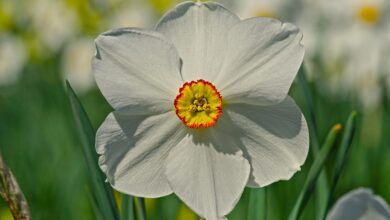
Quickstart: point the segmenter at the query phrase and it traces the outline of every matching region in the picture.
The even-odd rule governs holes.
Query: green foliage
[[[266,220],[267,218],[267,188],[261,188],[257,189],[252,188],[250,191],[249,202],[248,215],[247,219],[250,220]]]
[[[326,206],[324,207],[319,219],[325,219],[326,217],[327,212],[329,209],[331,205],[336,188],[337,183],[341,175],[343,169],[345,165],[350,147],[352,143],[356,130],[356,116],[357,114],[354,110],[350,115],[346,123],[346,126],[338,152],[336,161],[336,165],[331,184],[331,188],[327,197],[326,204]]]
[[[87,115],[76,95],[68,82],[67,84],[68,95],[74,116],[76,125],[81,139],[85,160],[89,169],[89,172],[91,176],[91,186],[99,212],[95,215],[100,215],[106,220],[114,220],[119,219],[114,198],[113,192],[110,186],[105,180],[105,175],[103,174],[98,166],[98,158],[97,154],[95,150],[95,133],[90,123]]]
[[[297,199],[294,207],[289,216],[288,220],[297,220],[300,216],[315,188],[316,182],[323,167],[327,159],[330,154],[336,140],[336,138],[339,133],[341,129],[341,125],[336,123],[329,132],[327,137],[324,143],[319,152],[316,156],[314,162],[311,167],[305,182],[302,188],[302,190]]]

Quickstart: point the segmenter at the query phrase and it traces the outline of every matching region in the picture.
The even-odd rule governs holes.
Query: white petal
[[[100,154],[99,163],[102,170],[106,173],[108,180],[116,190],[129,194],[144,197],[158,197],[170,194],[172,191],[166,179],[164,172],[164,163],[172,146],[175,146],[184,136],[184,131],[182,123],[178,119],[173,111],[171,111],[163,114],[151,116],[147,115],[140,115],[132,116],[118,112],[114,112],[108,115],[108,116],[97,132],[96,139],[96,151]]]
[[[292,99],[289,97],[282,102],[274,105],[266,106],[259,106],[243,104],[233,104],[226,107],[225,116],[227,119],[220,121],[226,123],[225,128],[231,128],[231,135],[235,135],[239,137],[241,142],[241,147],[252,168],[251,175],[246,186],[255,187],[262,187],[279,180],[289,180],[295,172],[298,171],[306,159],[309,147],[309,137],[307,125],[304,117],[301,112]]]
[[[248,178],[250,169],[249,164],[240,154],[239,149],[234,150],[230,143],[226,141],[226,137],[218,135],[211,131],[214,128],[210,128],[206,131],[200,131],[194,135],[187,135],[177,146],[173,148],[169,154],[166,166],[166,175],[172,189],[178,197],[182,200],[193,210],[199,215],[208,220],[214,220],[225,219],[224,216],[230,212],[239,200]],[[225,148],[229,148],[226,152]]]
[[[166,38],[156,31],[149,31],[132,28],[125,28],[121,29],[116,29],[102,34],[96,39],[97,53],[93,61],[93,71],[98,85],[103,94],[112,106],[116,109],[125,109],[135,112],[162,112],[173,108],[173,101],[178,92],[178,90],[183,83],[180,76],[180,59],[174,46]]]
[[[162,17],[156,28],[160,32],[169,38],[174,44],[178,51],[180,56],[183,60],[182,74],[185,81],[189,81],[199,79],[207,80],[212,82],[220,68],[225,54],[226,40],[226,36],[229,29],[235,24],[239,22],[239,18],[219,4],[210,2],[206,3],[185,2],[177,6]]]
[[[241,22],[230,29],[228,36],[226,56],[224,63],[215,82],[222,95],[231,103],[245,103],[263,105],[270,104],[283,101],[302,62],[304,53],[304,48],[300,43],[302,38],[302,34],[296,26],[288,23],[282,23],[277,20],[269,18],[253,18]]]
[[[339,199],[327,216],[327,220],[386,220],[390,219],[390,208],[388,204],[380,197],[373,194],[372,190],[363,188],[361,188],[350,192]]]

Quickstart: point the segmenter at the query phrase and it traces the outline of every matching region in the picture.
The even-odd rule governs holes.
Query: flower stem
[[[11,212],[15,220],[30,220],[31,216],[27,202],[14,176],[3,160],[0,153],[0,197],[2,197],[8,205]]]

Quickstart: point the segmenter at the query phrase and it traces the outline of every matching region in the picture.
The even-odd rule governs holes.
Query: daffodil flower
[[[290,179],[305,161],[308,150],[308,129],[301,111],[287,93],[303,59],[304,49],[300,42],[303,34],[294,25],[267,18],[255,18],[242,21],[218,3],[204,3],[186,2],[180,4],[163,16],[153,31],[134,28],[124,28],[112,30],[102,34],[96,40],[97,52],[92,64],[96,81],[102,93],[115,110],[110,113],[98,130],[96,136],[96,151],[100,155],[99,163],[111,185],[120,192],[142,197],[159,197],[174,193],[195,212],[208,220],[224,219],[238,201],[245,187],[264,187],[276,181]]]
[[[340,198],[329,213],[326,220],[386,220],[390,219],[390,207],[382,197],[373,194],[372,190],[364,188],[359,188],[348,193]]]

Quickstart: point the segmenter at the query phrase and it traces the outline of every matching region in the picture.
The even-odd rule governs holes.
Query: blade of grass
[[[346,162],[348,153],[355,133],[356,127],[356,116],[357,114],[354,110],[349,116],[346,125],[344,133],[342,137],[340,146],[337,157],[335,171],[332,179],[331,186],[329,194],[327,198],[327,205],[326,207],[321,214],[321,218],[319,219],[325,219],[333,198],[337,183],[339,179]]]
[[[304,99],[309,116],[307,119],[308,125],[310,129],[311,147],[311,151],[314,159],[318,153],[320,149],[317,126],[313,101],[306,76],[306,71],[303,64],[298,73],[298,79]],[[326,207],[326,200],[329,193],[329,188],[328,181],[326,175],[326,169],[323,169],[321,172],[319,177],[317,181],[318,186],[316,187],[315,196],[317,218]]]
[[[266,220],[267,218],[267,189],[265,188],[254,188],[250,189],[249,201],[248,214],[247,219],[250,220]]]
[[[136,197],[135,202],[135,206],[138,219],[139,220],[146,220],[146,215],[145,202],[144,198]]]
[[[88,168],[91,179],[91,186],[99,208],[105,220],[115,220],[119,219],[114,198],[113,192],[110,186],[106,183],[104,174],[103,174],[98,165],[98,156],[95,150],[95,133],[87,115],[70,84],[66,81],[68,98],[69,98],[79,136],[82,143],[83,154]]]
[[[304,185],[292,211],[291,212],[288,219],[291,220],[297,220],[300,216],[308,201],[315,188],[316,182],[323,167],[334,145],[336,138],[339,133],[341,129],[341,125],[336,123],[329,132],[325,141],[318,155],[316,156],[313,164],[309,171],[308,176],[305,181]]]
[[[302,65],[298,72],[298,80],[303,96],[306,107],[308,111],[309,116],[307,119],[308,124],[311,129],[311,136],[313,148],[315,154],[318,153],[320,146],[319,147],[319,142],[317,128],[317,123],[315,115],[313,99],[311,95],[311,93],[306,76],[306,71],[304,67],[304,65]]]
[[[134,220],[134,199],[133,197],[128,195],[122,194],[122,198],[121,213],[121,220]]]
[[[88,193],[87,192],[88,198],[92,207],[92,209],[94,213],[96,220],[104,220],[100,210],[99,209],[98,204],[96,200],[96,196],[94,196],[94,195],[91,191],[90,187],[86,186],[85,185],[85,189]]]

